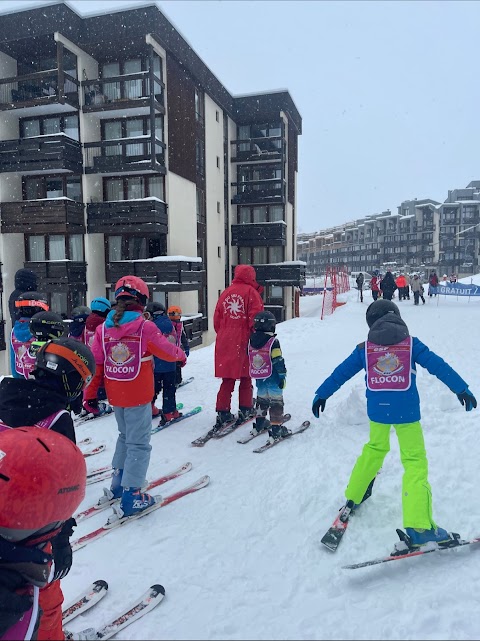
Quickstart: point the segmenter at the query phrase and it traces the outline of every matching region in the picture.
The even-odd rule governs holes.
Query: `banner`
[[[462,296],[466,297],[475,296],[480,296],[480,285],[471,284],[467,285],[459,283],[447,283],[443,284],[441,283],[436,287],[430,287],[430,293],[434,294],[447,295]]]

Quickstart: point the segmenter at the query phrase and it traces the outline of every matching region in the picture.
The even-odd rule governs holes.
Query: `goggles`
[[[37,300],[18,300],[16,301],[15,302],[15,307],[19,308],[20,307],[39,307],[43,309],[45,311],[49,311],[49,307],[47,303],[45,301]]]
[[[135,298],[139,298],[140,295],[141,297],[141,293],[133,288],[132,288],[127,285],[122,285],[122,286],[118,288],[115,292],[115,298],[118,298],[120,295],[125,294]]]

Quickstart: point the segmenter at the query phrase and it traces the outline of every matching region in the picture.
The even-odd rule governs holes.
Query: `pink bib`
[[[367,379],[367,388],[372,391],[405,391],[409,389],[411,385],[411,375],[412,339],[409,337],[399,343],[388,346],[378,345],[369,341],[366,342],[365,348]]]
[[[26,378],[30,378],[30,372],[34,369],[36,356],[36,352],[32,354],[29,349],[34,340],[33,336],[29,341],[25,342],[20,341],[16,338],[13,330],[12,329],[11,338],[11,342],[15,357],[15,369],[17,373]]]
[[[108,379],[125,382],[134,380],[138,375],[140,371],[142,359],[142,338],[144,321],[135,333],[119,338],[113,337],[105,333],[105,324],[102,325],[102,340],[105,357],[104,368],[104,374]]]
[[[84,332],[84,336],[85,344],[90,348],[92,346],[95,334],[95,331],[90,330],[86,328],[85,328]]]
[[[254,379],[266,379],[271,377],[273,371],[273,367],[271,355],[271,350],[275,338],[273,335],[265,344],[265,345],[259,348],[253,348],[250,343],[248,347],[249,365],[249,369],[250,377]]]

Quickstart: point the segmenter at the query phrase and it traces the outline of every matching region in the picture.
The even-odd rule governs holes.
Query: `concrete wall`
[[[3,319],[5,320],[5,332],[6,350],[0,352],[0,374],[10,374],[9,343],[12,326],[8,306],[8,300],[11,293],[15,288],[14,281],[14,277],[17,270],[24,267],[25,253],[24,238],[23,234],[0,234],[0,262],[2,266],[3,293],[2,308]]]

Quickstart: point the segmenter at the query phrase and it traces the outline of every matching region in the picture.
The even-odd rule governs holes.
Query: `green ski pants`
[[[404,469],[402,488],[403,528],[429,529],[437,527],[432,516],[432,503],[431,488],[428,481],[428,466],[422,429],[419,421],[394,425],[399,442],[401,459]],[[365,446],[354,467],[345,493],[347,500],[353,500],[357,505],[361,502],[368,486],[382,466],[384,459],[390,448],[390,431],[391,425],[370,421],[370,440]]]

